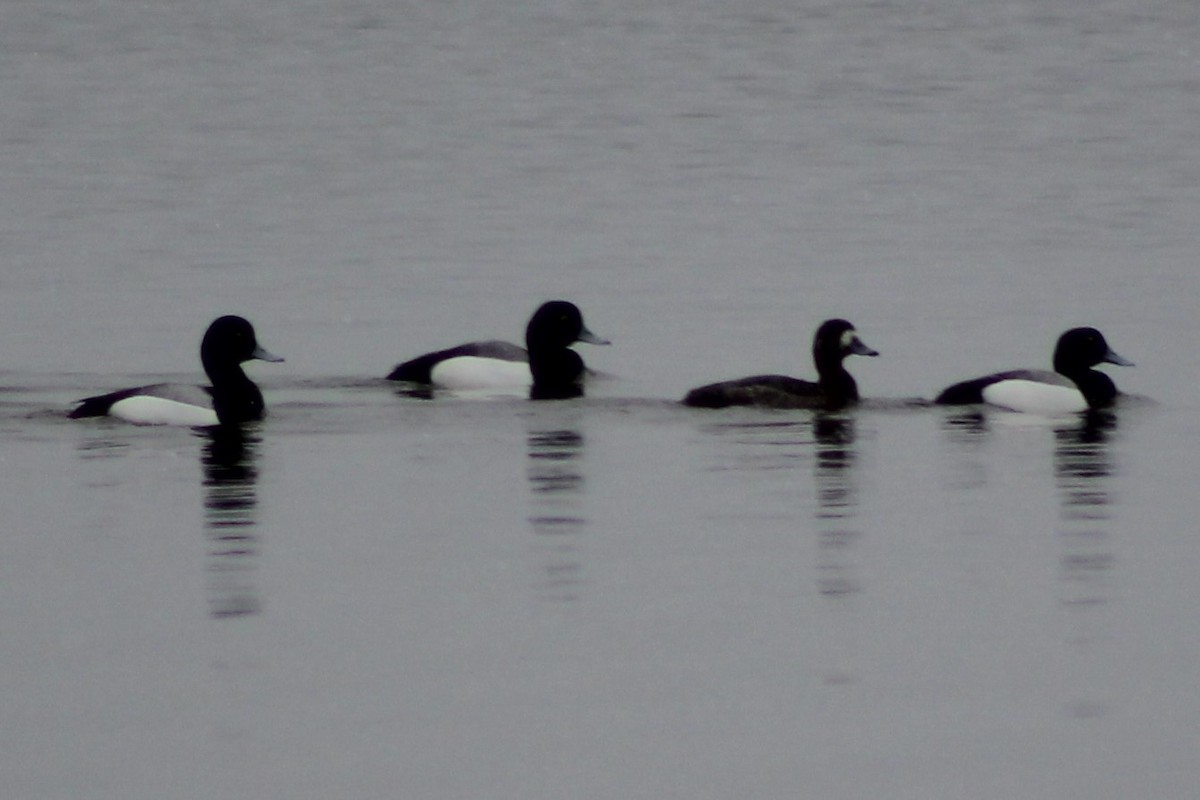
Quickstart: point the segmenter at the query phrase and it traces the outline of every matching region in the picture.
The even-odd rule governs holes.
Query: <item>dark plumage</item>
[[[558,300],[545,303],[534,312],[526,328],[526,349],[504,341],[494,340],[468,343],[423,355],[400,364],[387,376],[387,380],[404,381],[426,385],[439,383],[435,372],[453,359],[467,357],[510,363],[528,363],[528,370],[511,371],[502,376],[505,386],[518,379],[521,385],[529,385],[531,399],[557,399],[580,396],[583,392],[582,383],[586,371],[582,359],[569,346],[576,342],[604,345],[610,343],[587,330],[578,306],[566,301]],[[480,380],[483,384],[495,384],[497,379],[490,375]],[[452,385],[447,388],[481,388],[475,385]]]
[[[1112,405],[1119,393],[1114,383],[1107,375],[1092,368],[1102,362],[1131,367],[1131,363],[1113,351],[1099,331],[1090,327],[1079,327],[1064,332],[1057,341],[1053,358],[1054,372],[1028,369],[1004,371],[953,384],[940,392],[933,402],[943,405],[964,405],[988,402],[985,391],[1008,381],[1019,381],[1078,390],[1089,408],[1098,409]]]
[[[254,359],[276,362],[284,361],[258,345],[253,327],[246,319],[236,316],[223,316],[214,321],[206,331],[201,344],[201,362],[213,385],[205,387],[175,384],[157,384],[120,390],[111,393],[85,398],[68,414],[72,418],[96,417],[112,414],[133,422],[164,424],[205,424],[206,415],[215,415],[214,421],[226,426],[262,418],[265,408],[261,391],[245,374],[241,366],[243,362]],[[126,412],[120,403],[133,400],[166,401],[149,417],[139,416],[139,412]]]
[[[690,390],[683,400],[684,404],[695,407],[720,408],[731,406],[756,406],[774,408],[805,408],[838,409],[858,401],[859,395],[856,380],[844,369],[843,360],[849,355],[878,356],[878,352],[863,343],[851,323],[842,319],[829,319],[817,329],[813,343],[813,356],[818,375],[817,383],[780,375],[760,375],[706,385]]]

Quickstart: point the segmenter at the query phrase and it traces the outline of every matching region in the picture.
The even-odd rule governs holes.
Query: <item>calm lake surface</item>
[[[1200,11],[1190,2],[704,2],[323,3],[300,1],[167,3],[7,2],[0,27],[0,337],[0,787],[14,800],[228,798],[1194,798],[1200,783],[1200,534],[1197,530],[1200,148]],[[611,347],[578,349],[601,376],[579,401],[404,396],[380,379],[402,359],[474,338],[520,338],[531,310],[553,296],[574,300]],[[250,364],[271,414],[238,436],[64,418],[75,398],[141,382],[200,379],[197,344],[209,320],[243,313],[286,364]],[[1059,332],[1094,324],[1136,369],[1105,368],[1131,397],[1102,419],[1047,419],[912,406],[952,381],[1003,368],[1046,365]],[[818,323],[846,316],[881,357],[848,362],[868,402],[849,413],[699,411],[676,402],[696,384],[766,371],[811,376],[810,338]]]

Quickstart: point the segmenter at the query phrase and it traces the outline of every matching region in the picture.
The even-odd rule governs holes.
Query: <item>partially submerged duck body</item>
[[[684,405],[706,408],[722,408],[734,406],[752,406],[783,409],[798,408],[838,409],[859,401],[858,387],[853,377],[846,370],[843,363],[848,355],[877,356],[878,352],[863,343],[852,324],[844,319],[832,319],[824,322],[815,332],[812,351],[819,379],[815,382],[774,374],[753,376],[705,385],[689,391],[683,400]]]
[[[82,399],[69,415],[72,419],[111,416],[136,424],[147,425],[173,425],[195,427],[238,424],[261,419],[265,412],[265,404],[260,390],[246,375],[240,364],[254,359],[276,362],[284,361],[259,345],[252,325],[242,317],[224,316],[214,321],[207,330],[201,344],[201,360],[212,386],[162,383],[124,389]]]
[[[454,390],[468,390],[513,388],[528,389],[531,399],[559,399],[581,396],[586,369],[582,360],[570,347],[575,341],[606,346],[609,342],[588,330],[576,305],[560,300],[545,303],[534,312],[526,328],[526,349],[501,340],[473,342],[425,354],[397,365],[386,379]]]
[[[953,384],[939,393],[934,402],[941,405],[987,404],[1015,411],[1048,414],[1062,414],[1111,407],[1120,393],[1111,378],[1093,367],[1104,362],[1127,367],[1133,364],[1112,350],[1100,332],[1094,328],[1083,327],[1068,330],[1059,337],[1053,356],[1054,371],[1023,369],[999,372]]]

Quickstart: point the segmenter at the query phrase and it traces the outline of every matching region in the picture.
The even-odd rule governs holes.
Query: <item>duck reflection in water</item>
[[[537,538],[537,547],[548,555],[538,587],[546,599],[568,601],[577,599],[583,582],[583,568],[577,550],[578,537],[585,529],[587,522],[580,509],[585,480],[579,469],[585,439],[579,431],[571,428],[531,429],[527,438],[529,463],[527,473],[530,490],[532,511],[528,519]]]
[[[1065,603],[1069,606],[1087,606],[1102,603],[1108,598],[1108,578],[1114,559],[1111,549],[1111,507],[1110,484],[1114,471],[1108,446],[1117,426],[1116,416],[1106,411],[1088,411],[1078,423],[1056,428],[1054,457],[1056,486],[1060,495],[1059,532],[1062,545],[1061,566]]]
[[[748,475],[760,472],[797,472],[812,467],[816,501],[812,511],[817,538],[816,583],[821,595],[828,598],[844,597],[862,591],[855,574],[855,546],[862,533],[853,522],[858,504],[855,477],[857,455],[855,418],[852,411],[806,411],[802,415],[756,416],[705,424],[700,430],[723,437],[730,446],[722,451],[722,469],[733,469]],[[789,479],[787,483],[787,509],[794,508],[796,485]],[[769,497],[766,502],[774,502],[779,498]],[[752,486],[759,481],[750,481],[745,485]]]
[[[1022,426],[1033,424],[1035,430],[1048,428],[1053,434],[1053,478],[1059,501],[1059,507],[1055,527],[1062,550],[1059,557],[1064,603],[1069,606],[1097,605],[1108,598],[1107,578],[1114,560],[1111,550],[1111,500],[1109,484],[1114,473],[1110,452],[1110,442],[1117,429],[1117,416],[1113,411],[1092,409],[1057,420],[1027,422],[1020,416]],[[988,452],[988,444],[1004,428],[976,409],[947,415],[943,421],[943,429],[952,443],[965,448],[952,473],[951,486],[966,492],[986,492],[992,481],[988,467],[994,463]],[[985,528],[987,524],[980,522],[973,527]]]
[[[1112,441],[1117,431],[1117,417],[1108,411],[1089,411],[1077,423],[1055,428],[1054,472],[1060,503],[1057,531],[1059,547],[1059,600],[1066,614],[1067,627],[1066,642],[1072,657],[1087,665],[1093,664],[1106,653],[1114,634],[1111,600],[1113,594],[1115,553],[1112,481],[1119,471],[1113,461]],[[1109,694],[1086,678],[1071,683],[1063,708],[1067,716],[1077,718],[1104,717],[1110,706]],[[1089,670],[1081,668],[1080,676],[1088,674]]]
[[[244,616],[258,613],[263,607],[255,580],[256,563],[259,553],[259,545],[255,531],[257,504],[257,451],[261,440],[258,436],[237,426],[220,426],[196,431],[204,440],[201,457],[203,480],[206,532],[208,541],[209,607],[211,616],[221,618]]]
[[[841,597],[861,591],[853,573],[852,548],[862,533],[851,523],[857,502],[854,480],[854,470],[856,459],[856,431],[854,417],[838,414],[817,414],[813,422],[813,431],[816,444],[815,464],[818,534],[818,590],[825,597]]]

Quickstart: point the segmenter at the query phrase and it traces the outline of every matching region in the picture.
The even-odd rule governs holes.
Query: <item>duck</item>
[[[1092,327],[1077,327],[1066,331],[1058,338],[1053,355],[1053,371],[1034,369],[1021,369],[999,372],[953,384],[940,392],[933,401],[937,405],[987,404],[1012,411],[1047,414],[1064,414],[1112,407],[1120,393],[1109,376],[1092,368],[1102,363],[1133,367],[1133,362],[1122,357],[1111,348],[1100,331]]]
[[[581,311],[575,304],[564,300],[551,300],[536,308],[526,327],[526,348],[501,340],[489,340],[466,343],[422,355],[399,364],[387,376],[387,380],[454,390],[466,390],[528,388],[531,399],[562,399],[582,396],[586,368],[582,359],[570,346],[577,342],[609,346],[609,341],[593,333],[585,325]]]
[[[261,419],[266,411],[262,392],[246,375],[241,365],[250,359],[277,363],[285,360],[259,345],[254,328],[249,321],[239,316],[227,315],[213,321],[204,334],[200,349],[201,362],[212,386],[162,383],[125,389],[81,399],[68,416],[74,419],[110,416],[141,425],[173,425],[193,427],[232,426]]]
[[[681,401],[688,406],[706,408],[723,408],[733,406],[753,406],[784,409],[805,408],[836,410],[854,404],[860,399],[857,384],[842,363],[850,355],[874,357],[880,354],[861,340],[853,324],[846,319],[828,319],[819,326],[814,336],[812,349],[818,380],[813,382],[782,375],[759,375],[705,385],[690,390]]]

